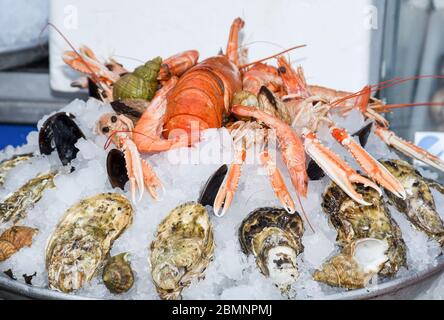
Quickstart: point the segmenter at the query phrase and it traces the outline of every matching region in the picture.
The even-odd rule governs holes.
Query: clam
[[[118,294],[124,293],[130,290],[134,283],[134,275],[131,267],[128,253],[122,253],[118,255],[110,258],[104,268],[102,278],[105,285],[111,293]]]
[[[46,265],[49,288],[64,292],[69,292],[80,289],[96,275],[108,256],[113,243],[126,229],[132,221],[133,209],[128,199],[122,195],[114,193],[103,193],[82,200],[67,210],[67,211],[49,240],[46,250]]]
[[[239,230],[239,239],[242,249],[245,254],[255,256],[257,266],[264,275],[270,278],[283,294],[287,294],[290,290],[291,286],[298,278],[297,259],[298,255],[303,252],[303,246],[301,240],[304,230],[303,222],[298,213],[290,214],[284,209],[278,208],[259,208],[250,213],[242,223]]]

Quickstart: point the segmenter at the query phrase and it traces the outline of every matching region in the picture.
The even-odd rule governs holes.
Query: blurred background
[[[151,57],[150,48],[158,48],[161,53],[172,51],[182,46],[171,39],[189,39],[189,48],[200,49],[205,43],[204,54],[215,49],[212,40],[224,47],[229,23],[235,14],[243,16],[250,28],[243,42],[257,43],[249,49],[260,56],[267,52],[279,52],[281,47],[304,43],[309,45],[309,50],[292,54],[301,58],[292,62],[302,64],[306,69],[310,82],[334,86],[339,89],[357,90],[367,83],[372,84],[396,77],[408,77],[416,75],[444,75],[444,1],[432,0],[342,0],[262,1],[225,1],[220,13],[211,16],[193,9],[193,16],[184,11],[187,3],[172,17],[168,6],[174,7],[179,2],[175,0],[160,5],[138,0],[124,2],[112,1],[56,0],[0,0],[0,147],[24,144],[28,132],[35,129],[37,121],[44,115],[59,109],[74,98],[87,99],[87,92],[73,91],[65,84],[72,79],[60,67],[60,53],[68,47],[61,37],[45,27],[48,21],[55,22],[75,45],[88,44],[104,58],[113,55],[118,59],[115,49],[120,46],[127,49],[120,62],[132,68],[136,59],[128,59],[128,56],[146,59]],[[400,110],[388,115],[394,131],[439,155],[443,155],[444,145],[438,132],[444,132],[444,107],[418,107]],[[410,82],[378,93],[379,97],[391,103],[422,102],[427,101],[444,102],[444,81],[427,79]],[[70,30],[67,16],[79,9],[80,28]],[[358,32],[340,16],[348,17],[351,25],[355,20],[369,25]],[[131,46],[144,49],[148,53],[144,57]],[[192,25],[193,21],[200,20],[207,28]],[[138,10],[131,11],[130,3],[138,6]],[[163,22],[156,22],[154,15]],[[139,35],[147,33],[146,39]],[[190,29],[180,27],[186,24]],[[416,132],[426,132],[420,136]],[[226,35],[220,40],[220,34]]]

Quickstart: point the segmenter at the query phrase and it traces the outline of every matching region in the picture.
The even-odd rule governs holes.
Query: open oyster
[[[239,230],[239,239],[243,252],[248,255],[253,254],[256,258],[256,262],[259,269],[265,276],[270,277],[273,282],[281,291],[283,294],[287,294],[292,284],[298,277],[298,273],[296,260],[298,255],[303,252],[303,246],[301,240],[304,230],[303,222],[299,214],[289,214],[285,209],[275,208],[259,208],[252,212],[242,223]]]
[[[132,221],[133,209],[127,198],[119,194],[111,193],[104,193],[84,199],[68,209],[64,217],[59,224],[50,239],[46,249],[46,266],[48,274],[48,283],[50,288],[64,292],[69,292],[79,289],[95,275],[106,259],[114,241],[120,236]]]
[[[191,202],[180,205],[171,211],[158,227],[156,237],[151,246],[151,252],[149,262],[151,266],[151,274],[159,296],[163,299],[178,299],[184,287],[188,286],[194,277],[202,277],[205,270],[210,262],[213,258],[214,248],[213,231],[206,208],[198,203]]]

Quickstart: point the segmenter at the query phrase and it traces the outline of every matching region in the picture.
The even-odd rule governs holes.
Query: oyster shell
[[[47,173],[40,174],[35,178],[31,179],[16,191],[6,197],[6,198],[0,205],[0,223],[12,221],[14,224],[25,217],[29,208],[30,208],[40,200],[43,194],[46,189],[55,187],[53,180],[57,172],[49,172]]]
[[[365,287],[373,276],[381,270],[383,266],[388,260],[386,253],[388,246],[386,240],[370,239],[361,239],[352,242],[344,248],[340,254],[333,257],[323,265],[323,270],[316,270],[313,276],[315,280],[329,284],[329,285],[342,287],[350,289],[356,289]]]
[[[411,223],[418,229],[426,233],[429,237],[438,241],[444,247],[444,225],[437,211],[434,199],[430,187],[434,188],[443,193],[444,187],[437,182],[424,179],[419,172],[414,169],[410,164],[402,160],[387,160],[381,162],[401,183],[406,190],[407,196],[405,200],[398,198],[389,192],[387,194],[391,202],[395,204],[396,208],[401,212],[405,214]]]
[[[35,234],[38,230],[37,229],[21,226],[14,226],[4,231],[0,236],[0,262],[4,261],[11,257],[14,254],[25,246],[30,247],[32,244],[32,239]]]
[[[46,250],[46,267],[48,274],[48,283],[50,288],[64,292],[69,292],[79,289],[95,275],[106,259],[114,241],[125,231],[132,221],[133,209],[128,199],[122,195],[114,193],[103,193],[82,200],[73,206],[69,208],[49,240]]]
[[[8,159],[4,160],[0,163],[0,186],[4,185],[5,179],[6,176],[9,171],[14,168],[18,165],[32,158],[33,154],[32,153],[28,154],[16,155]]]
[[[131,289],[134,283],[134,275],[130,264],[129,257],[129,253],[122,253],[118,255],[110,258],[104,268],[102,278],[105,285],[111,293],[119,294],[124,293]]]
[[[373,270],[373,274],[377,273],[382,276],[392,276],[396,274],[401,267],[406,265],[406,247],[401,234],[399,227],[390,214],[383,199],[374,189],[365,187],[362,185],[355,185],[356,190],[363,195],[364,200],[372,204],[371,206],[360,205],[354,201],[341,190],[335,183],[331,183],[324,194],[322,206],[324,211],[328,216],[331,223],[337,231],[337,237],[338,245],[344,249],[339,256],[350,256],[351,248],[356,247],[359,240],[371,238],[387,242],[387,249],[385,253],[388,259],[381,267]],[[357,281],[348,277],[359,271],[354,269],[351,273],[345,269],[336,270],[329,267],[342,258],[334,258],[322,266],[324,270],[314,273],[318,275],[316,280],[325,281],[326,278],[331,279],[337,279],[337,281],[328,281],[329,285],[345,287],[351,289],[364,287],[367,283],[366,281]],[[332,272],[333,269],[339,275],[331,275],[320,277],[319,274]],[[365,279],[371,279],[370,274]]]
[[[288,293],[292,283],[298,278],[298,273],[296,260],[298,255],[303,252],[303,246],[301,240],[304,230],[303,222],[299,214],[289,214],[285,209],[275,208],[260,208],[253,211],[242,223],[239,230],[239,239],[243,252],[248,255],[255,255],[257,265],[260,270],[265,276],[270,277],[273,282],[281,291],[284,294]]]
[[[149,262],[151,266],[151,274],[159,296],[163,299],[175,299],[179,298],[184,287],[188,286],[193,278],[197,277],[201,278],[208,265],[213,260],[214,246],[213,231],[209,216],[206,208],[200,204],[192,202],[180,205],[171,211],[158,227],[155,240],[151,244],[151,252]]]

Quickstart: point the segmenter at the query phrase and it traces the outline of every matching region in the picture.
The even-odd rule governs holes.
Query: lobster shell
[[[221,127],[224,114],[229,112],[230,104],[234,94],[238,91],[242,89],[241,75],[237,67],[224,56],[215,56],[207,59],[198,64],[185,73],[179,80],[176,86],[171,92],[167,98],[167,107],[164,125],[164,137],[175,137],[173,130],[180,129],[190,134],[193,122],[197,122],[199,130],[204,130],[210,128],[217,128]]]

